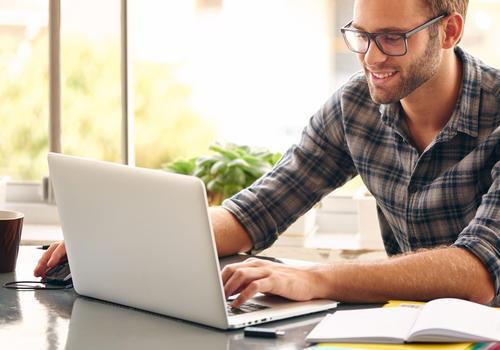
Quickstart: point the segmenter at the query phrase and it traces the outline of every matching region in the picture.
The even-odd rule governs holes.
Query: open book
[[[459,299],[446,298],[433,300],[420,307],[406,307],[384,308],[338,311],[325,317],[308,335],[306,340],[310,342],[341,342],[374,343],[434,342],[464,342],[500,341],[500,310],[490,307]]]

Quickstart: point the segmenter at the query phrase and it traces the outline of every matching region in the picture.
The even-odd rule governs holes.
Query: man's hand
[[[34,276],[39,277],[44,277],[47,271],[51,268],[66,260],[66,252],[64,243],[65,242],[61,241],[56,243],[51,244],[47,250],[42,256],[39,260],[37,265],[34,271]]]
[[[228,265],[222,270],[222,276],[226,298],[235,294],[240,293],[231,306],[238,307],[247,300],[254,296],[258,292],[278,295],[292,300],[301,301],[312,300],[315,296],[313,289],[318,283],[315,275],[312,269],[300,267],[301,268],[287,266],[282,264],[255,258],[250,258],[244,261],[245,262]]]

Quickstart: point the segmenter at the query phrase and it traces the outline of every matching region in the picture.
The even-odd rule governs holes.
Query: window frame
[[[45,177],[42,181],[7,181],[7,187],[5,209],[10,210],[16,210],[27,214],[25,218],[25,224],[38,225],[50,225],[59,226],[60,223],[50,184],[49,178]],[[128,0],[120,0],[120,48],[121,71],[120,77],[121,93],[121,159],[123,164],[135,166],[134,133],[133,74],[130,57],[131,48],[129,40],[128,25],[129,21]],[[49,21],[48,25],[49,37],[49,123],[48,128],[49,152],[62,153],[61,130],[61,5],[61,0],[49,0]],[[353,199],[344,195],[336,195],[332,193],[331,197],[336,209],[329,212],[339,219],[341,215],[350,214],[343,218],[341,227],[348,227],[347,232],[355,231],[356,223],[353,218],[357,213],[353,206]],[[346,201],[351,204],[349,210],[344,209]],[[40,237],[41,241],[46,238]]]
[[[60,55],[61,21],[61,0],[49,0],[48,12],[49,10],[48,22],[49,44],[49,121],[48,130],[49,152],[62,153],[61,130],[61,59]],[[121,99],[122,118],[121,129],[121,152],[122,164],[135,166],[134,138],[134,113],[132,93],[132,69],[129,57],[130,47],[128,37],[128,0],[120,0],[120,34],[121,48],[120,52],[121,66],[121,74],[120,81],[122,98]],[[7,181],[7,189],[6,204],[7,208],[15,207],[23,209],[21,203],[43,205],[53,205],[50,195],[50,181],[45,184],[48,188],[44,188],[45,179],[40,181]]]

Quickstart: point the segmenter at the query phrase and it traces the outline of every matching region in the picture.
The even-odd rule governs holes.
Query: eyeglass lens
[[[405,42],[404,38],[400,35],[388,34],[377,34],[375,37],[375,41],[377,42],[377,46],[387,55],[403,55],[406,51]],[[366,53],[368,49],[370,39],[368,34],[363,32],[357,31],[345,31],[344,35],[346,42],[350,49],[358,53]]]

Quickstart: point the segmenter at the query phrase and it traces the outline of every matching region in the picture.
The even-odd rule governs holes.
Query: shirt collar
[[[462,62],[462,81],[458,100],[451,118],[440,134],[440,138],[449,139],[459,132],[465,133],[473,137],[478,137],[478,122],[480,107],[481,71],[478,63],[476,59],[462,50],[457,46],[454,51]],[[399,102],[391,104],[381,104],[379,108],[381,119],[385,124],[394,129],[399,130],[403,130],[402,123],[401,104]]]
[[[454,113],[454,125],[453,126],[457,131],[465,133],[473,137],[477,137],[478,133],[480,108],[481,82],[482,78],[482,73],[477,59],[468,54],[458,47],[456,47],[455,52],[462,62],[462,84],[458,101]]]

